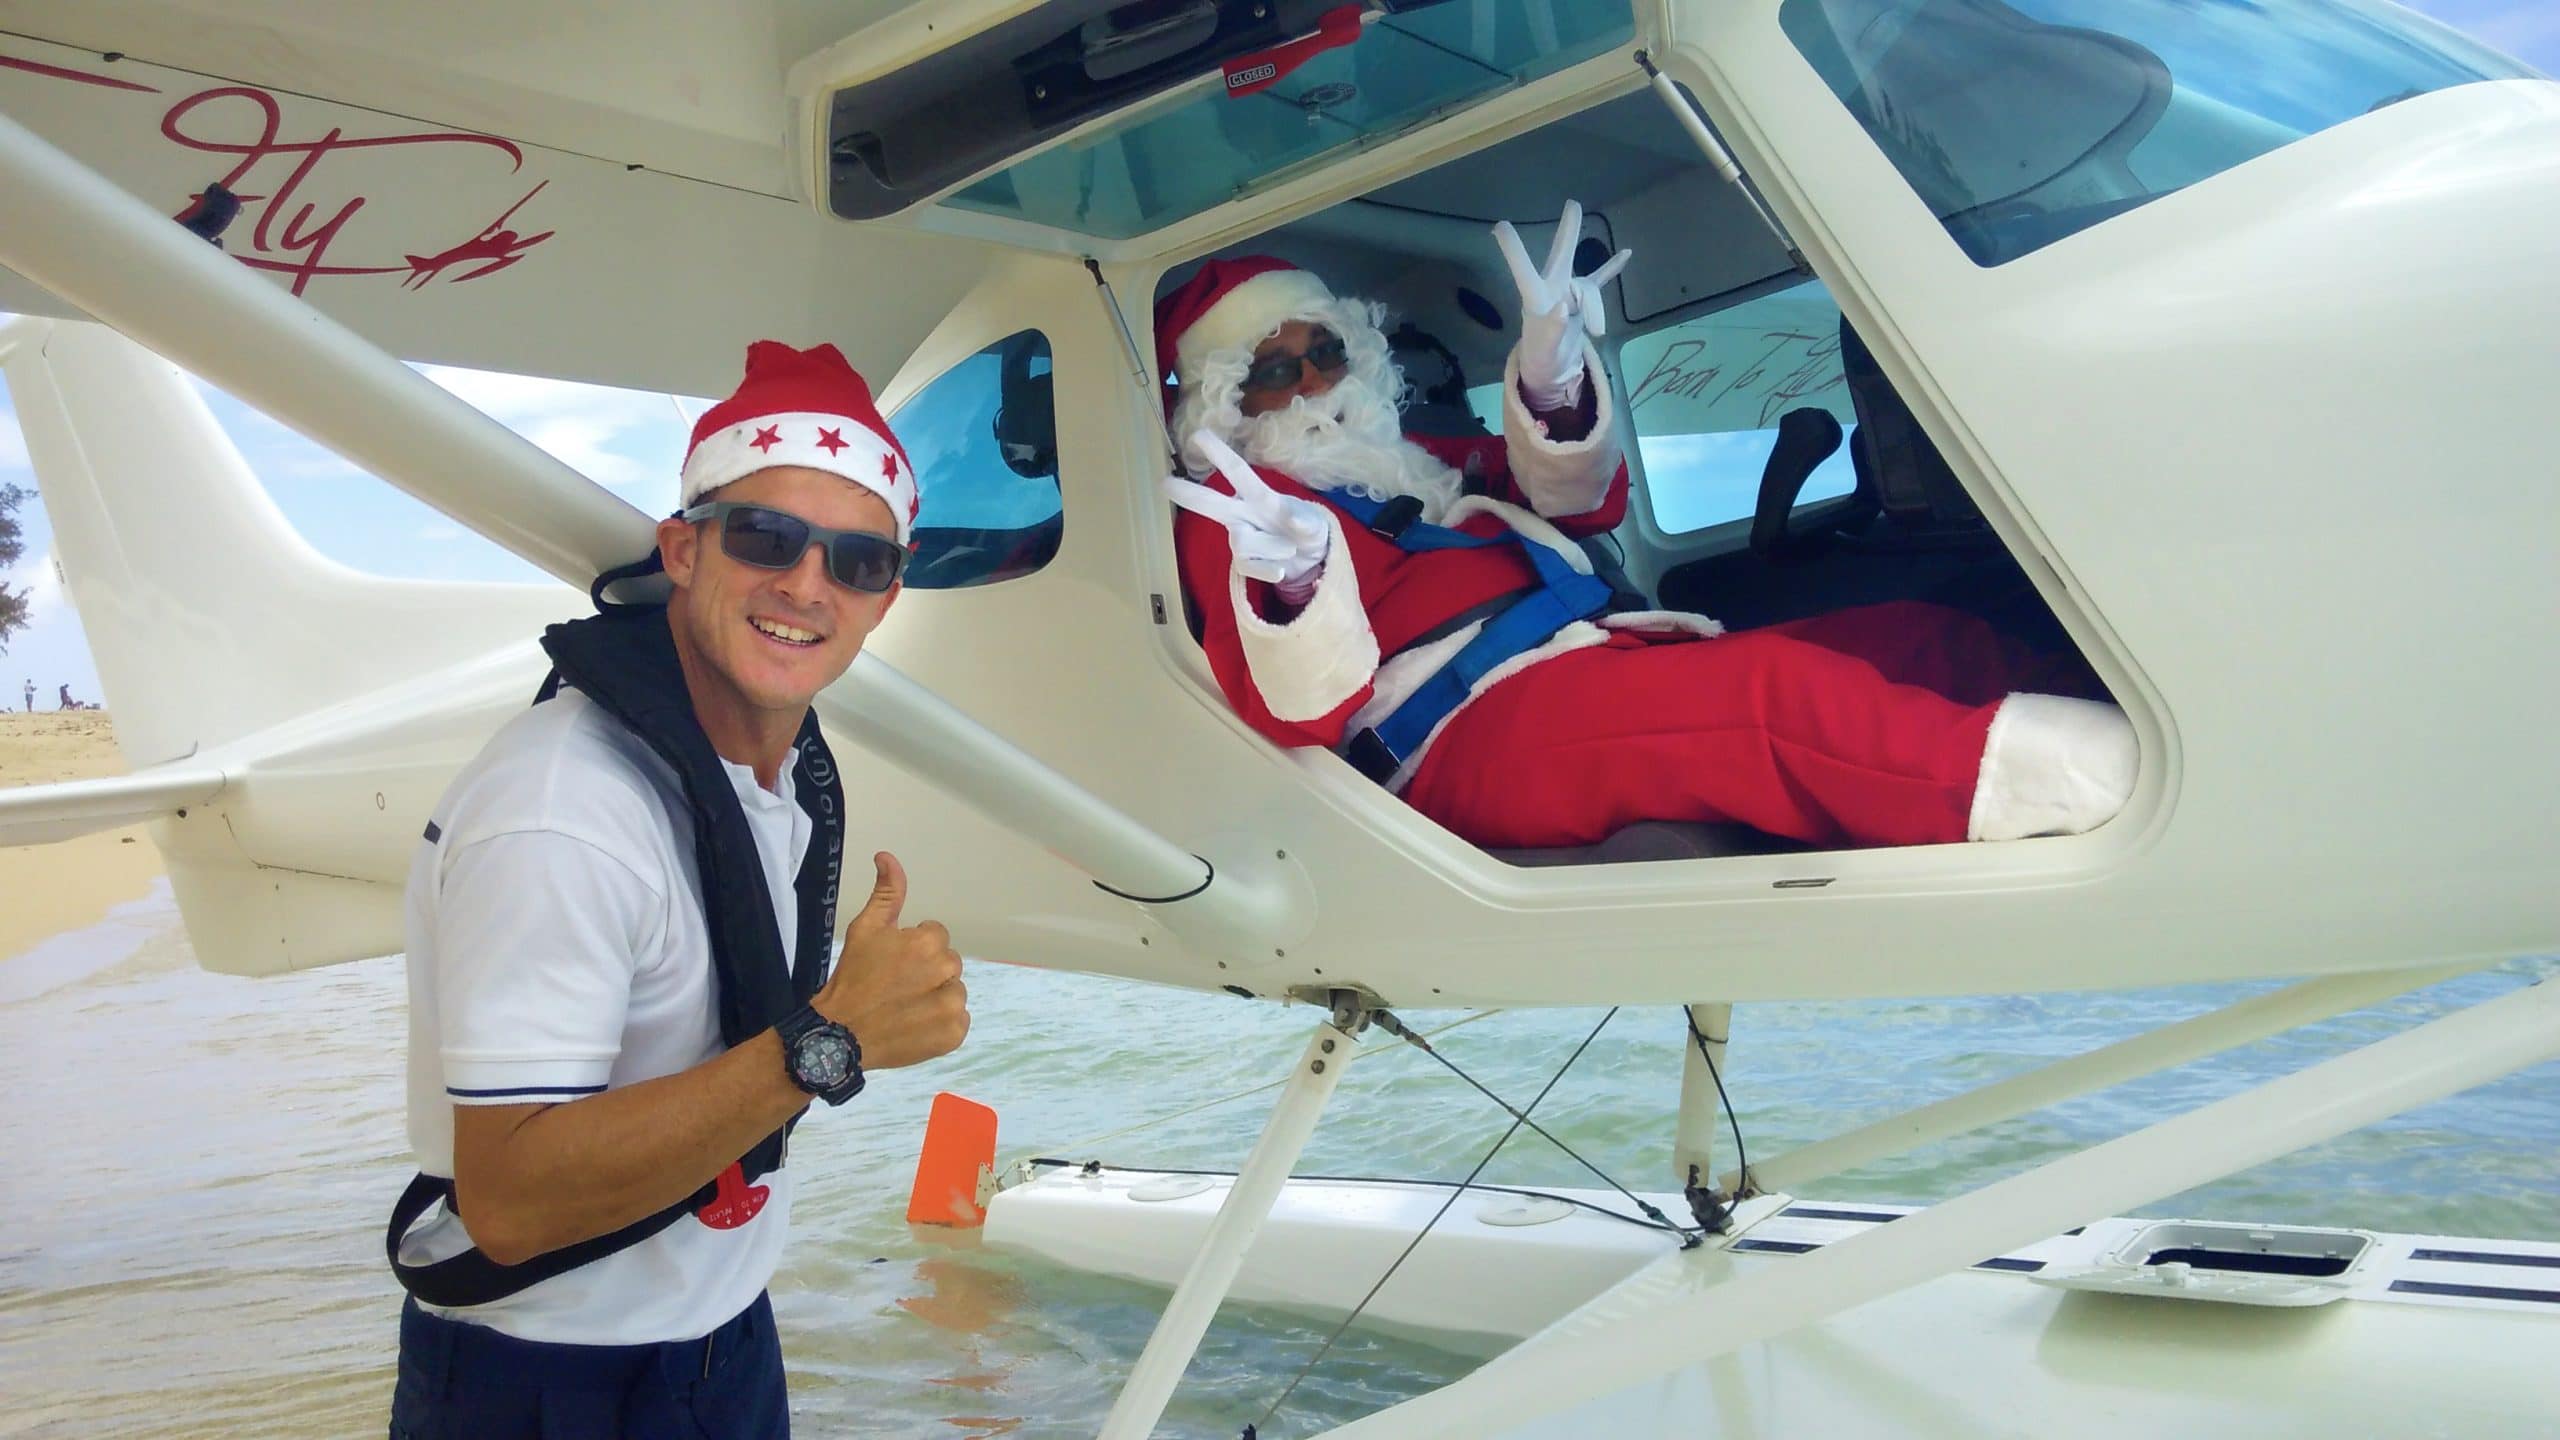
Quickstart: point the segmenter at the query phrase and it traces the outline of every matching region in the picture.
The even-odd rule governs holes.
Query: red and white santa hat
[[[1190,384],[1203,357],[1220,350],[1248,350],[1291,320],[1316,318],[1334,304],[1336,297],[1317,276],[1273,256],[1208,260],[1192,277],[1158,301],[1154,314],[1159,372]]]
[[[867,384],[832,344],[801,350],[776,341],[761,340],[749,345],[742,384],[698,418],[681,474],[681,505],[689,509],[710,492],[762,469],[793,465],[834,474],[881,496],[896,519],[898,541],[910,544],[921,497],[912,465],[879,414]]]

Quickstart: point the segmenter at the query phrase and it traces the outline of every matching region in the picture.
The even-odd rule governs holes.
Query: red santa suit
[[[2120,806],[2131,780],[2131,733],[2112,706],[2011,691],[2045,663],[1968,615],[1926,604],[1896,602],[1729,635],[1705,616],[1651,611],[1578,619],[1479,677],[1456,708],[1380,779],[1422,812],[1470,841],[1493,848],[1592,844],[1635,820],[1732,821],[1817,844],[1914,844],[2087,828]],[[1465,494],[1426,519],[1464,534],[1511,541],[1466,549],[1407,549],[1360,524],[1317,477],[1255,467],[1275,492],[1322,505],[1332,533],[1325,560],[1302,606],[1239,571],[1226,526],[1186,510],[1176,524],[1180,565],[1215,676],[1236,710],[1275,744],[1346,750],[1442,668],[1506,598],[1540,585],[1525,546],[1542,546],[1587,575],[1590,561],[1574,539],[1614,529],[1628,504],[1620,418],[1605,383],[1590,386],[1581,438],[1556,439],[1522,399],[1515,357],[1506,370],[1501,438],[1405,437],[1466,476]],[[1191,386],[1210,348],[1247,350],[1291,319],[1312,319],[1342,332],[1358,320],[1303,273],[1272,262],[1213,262],[1245,273],[1206,271],[1159,306],[1159,357]],[[1177,418],[1217,411],[1192,395]],[[1200,466],[1211,489],[1234,493],[1217,471]]]

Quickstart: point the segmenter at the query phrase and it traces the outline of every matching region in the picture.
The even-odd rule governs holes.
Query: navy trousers
[[[653,1345],[601,1346],[538,1343],[510,1337],[488,1328],[429,1315],[409,1301],[401,1314],[399,1362],[389,1428],[390,1440],[788,1440],[789,1421],[783,1368],[769,1298],[761,1296],[741,1313],[702,1339]]]

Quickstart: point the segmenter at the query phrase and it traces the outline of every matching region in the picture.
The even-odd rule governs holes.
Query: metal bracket
[[[1374,992],[1360,986],[1326,986],[1304,985],[1291,987],[1284,992],[1288,1000],[1320,1007],[1329,1012],[1331,1024],[1346,1034],[1355,1036],[1365,1031],[1376,1014],[1387,1009],[1386,1002]]]
[[[1382,1008],[1376,998],[1364,991],[1351,988],[1337,988],[1327,994],[1334,1028],[1356,1038],[1369,1026],[1374,1011]]]

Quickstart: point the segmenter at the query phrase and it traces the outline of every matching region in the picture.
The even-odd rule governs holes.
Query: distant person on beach
[[[58,710],[69,711],[83,708],[80,702],[73,698],[65,681],[58,689]],[[30,711],[32,705],[30,700]]]
[[[789,1403],[767,1286],[783,1246],[796,1186],[784,1142],[814,1098],[844,1104],[874,1071],[918,1064],[955,1050],[970,1026],[960,960],[940,923],[903,924],[906,873],[886,851],[837,951],[835,925],[846,815],[842,784],[809,704],[844,672],[898,597],[919,500],[916,478],[861,379],[831,345],[803,352],[769,341],[751,346],[741,387],[697,421],[682,472],[682,512],[659,525],[652,559],[673,583],[665,606],[621,606],[547,631],[552,681],[456,778],[427,823],[408,878],[409,1133],[420,1172],[395,1207],[385,1244],[405,1289],[390,1434],[414,1440],[551,1436],[787,1437]]]
[[[24,683],[24,708],[27,713],[32,713],[36,690],[35,683],[30,676]]]

